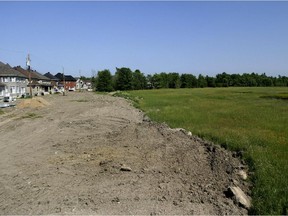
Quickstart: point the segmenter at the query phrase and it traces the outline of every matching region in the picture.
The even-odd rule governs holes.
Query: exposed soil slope
[[[50,95],[43,97],[48,103],[42,101],[43,106],[24,106],[19,99],[20,106],[6,110],[6,114],[0,116],[0,214],[138,214],[152,215],[161,214],[247,214],[247,210],[235,204],[232,199],[226,197],[225,192],[229,186],[237,184],[246,192],[248,188],[247,183],[243,182],[237,173],[243,168],[241,162],[230,153],[220,148],[204,142],[196,137],[189,136],[181,131],[171,129],[165,125],[154,123],[144,118],[144,114],[130,105],[126,100],[110,96],[98,95],[91,93],[68,93],[68,96]]]

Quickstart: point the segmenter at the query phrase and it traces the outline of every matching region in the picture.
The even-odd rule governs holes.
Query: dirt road
[[[176,130],[171,129],[164,125],[154,123],[144,118],[144,114],[130,105],[125,99],[91,93],[70,93],[66,96],[54,95],[44,96],[37,106],[23,106],[24,100],[18,100],[18,105],[14,108],[7,109],[4,114],[0,116],[0,214],[129,214],[143,214],[147,215],[170,214],[247,214],[247,210],[235,204],[232,199],[226,197],[225,192],[230,185],[239,185],[246,193],[248,188],[247,183],[243,182],[237,173],[242,166],[239,160],[219,147],[213,147],[197,138]]]

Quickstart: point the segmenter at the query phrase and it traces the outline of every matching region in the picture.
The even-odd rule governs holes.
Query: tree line
[[[117,90],[132,90],[149,89],[172,88],[194,88],[217,87],[254,87],[259,86],[263,87],[274,86],[288,86],[288,77],[284,76],[273,77],[267,76],[264,72],[263,74],[251,73],[252,74],[245,73],[241,75],[239,74],[228,74],[224,72],[215,76],[217,77],[204,76],[200,73],[197,77],[192,74],[181,74],[174,72],[169,73],[163,72],[145,76],[140,70],[133,71],[129,68],[124,67],[120,68],[116,68],[115,76],[108,70],[98,71],[97,77],[92,77],[92,82],[96,91],[105,92],[109,92]]]

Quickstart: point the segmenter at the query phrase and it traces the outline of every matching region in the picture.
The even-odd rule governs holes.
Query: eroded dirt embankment
[[[234,203],[225,193],[229,186],[237,185],[247,193],[248,184],[243,181],[238,174],[239,170],[243,169],[243,164],[229,152],[180,131],[171,129],[165,125],[154,123],[144,118],[144,114],[133,107],[124,99],[90,93],[68,93],[68,96],[50,95],[43,97],[48,102],[41,106],[17,106],[6,111],[0,118],[0,214],[148,214],[247,214],[247,210]]]

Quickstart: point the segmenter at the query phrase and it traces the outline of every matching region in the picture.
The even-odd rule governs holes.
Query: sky
[[[174,72],[213,76],[223,72],[230,73],[265,73],[270,76],[288,76],[288,1],[197,1],[88,1],[84,2],[76,1],[14,2],[0,1],[0,61],[15,66],[26,67],[26,56],[30,52],[31,62],[31,67],[43,74],[49,71],[53,74],[60,72],[64,69],[65,74],[90,77],[101,70],[109,69],[113,75],[117,68],[127,67],[134,71],[138,69],[145,74],[153,74],[163,72]]]

